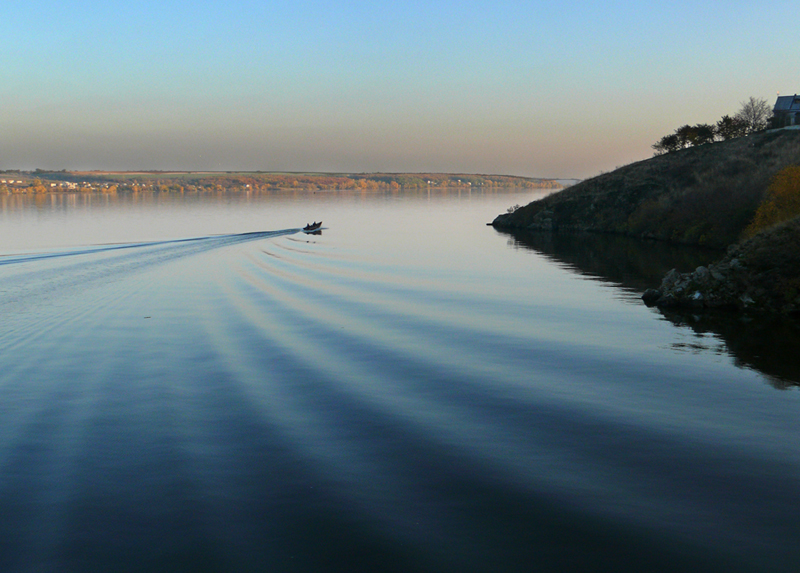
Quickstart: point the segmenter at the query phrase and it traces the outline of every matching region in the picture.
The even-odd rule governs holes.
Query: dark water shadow
[[[611,235],[577,233],[573,234],[555,234],[527,231],[503,232],[512,248],[535,251],[575,273],[604,281],[629,294],[641,295],[647,288],[657,287],[666,272],[673,268],[687,272],[720,258],[723,254],[718,251],[686,247]],[[713,352],[724,352],[733,357],[737,366],[752,369],[764,374],[776,389],[786,389],[800,385],[800,324],[777,316],[745,315],[737,312],[704,310],[700,312],[658,309],[664,319],[681,328],[689,328],[698,335],[698,343],[689,347],[675,348],[676,351]],[[723,345],[710,344],[707,335],[711,335]]]

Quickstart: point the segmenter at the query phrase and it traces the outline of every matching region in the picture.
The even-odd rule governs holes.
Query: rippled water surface
[[[733,317],[665,316],[640,304],[639,292],[672,266],[695,266],[716,256],[599,237],[504,236],[484,224],[511,205],[536,198],[529,190],[394,193],[310,192],[205,197],[65,195],[0,197],[0,571],[793,571],[800,565],[799,341],[794,326]],[[322,218],[322,235],[304,235],[298,228]]]

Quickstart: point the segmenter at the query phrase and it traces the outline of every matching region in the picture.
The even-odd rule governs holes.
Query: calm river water
[[[800,337],[793,326],[726,316],[665,315],[642,304],[638,295],[674,265],[686,271],[717,256],[608,237],[509,236],[484,225],[509,206],[536,198],[532,191],[306,192],[205,197],[68,195],[0,196],[0,572],[123,571],[396,571],[400,572],[657,571],[796,571],[800,566]],[[314,220],[324,219],[322,235],[304,235],[298,228]]]

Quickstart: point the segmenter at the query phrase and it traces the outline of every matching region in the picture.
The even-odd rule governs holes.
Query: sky
[[[776,94],[800,93],[796,6],[790,2],[630,1],[403,1],[139,0],[135,1],[3,0],[0,12],[0,169],[223,170],[374,172],[463,172],[582,179],[652,155],[651,144],[681,125],[716,121],[724,114],[734,115],[750,95],[774,103]]]

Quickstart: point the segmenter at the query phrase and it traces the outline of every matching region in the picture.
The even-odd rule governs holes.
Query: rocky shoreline
[[[664,308],[729,309],[776,313],[800,319],[800,218],[795,218],[740,244],[732,245],[723,259],[708,266],[701,266],[689,273],[681,273],[674,269],[668,272],[657,289],[648,289],[642,297],[645,304]]]
[[[755,301],[748,291],[742,291],[739,287],[742,282],[740,275],[742,267],[737,258],[727,262],[698,267],[692,273],[680,273],[674,268],[665,275],[659,288],[646,290],[642,297],[646,305],[668,308],[716,308],[745,309],[753,305]]]

